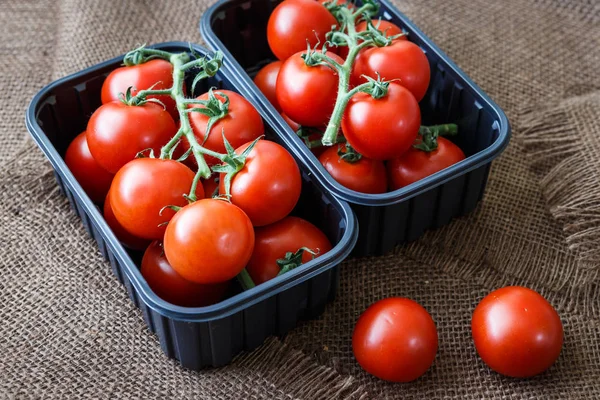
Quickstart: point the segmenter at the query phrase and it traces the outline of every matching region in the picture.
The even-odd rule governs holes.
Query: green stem
[[[437,135],[438,136],[456,136],[458,133],[458,125],[451,123],[447,123],[449,124],[444,124],[428,126],[420,126],[419,133],[422,137],[428,131]]]
[[[347,42],[349,53],[343,65],[339,66],[338,71],[339,80],[337,97],[335,106],[324,134],[322,140],[323,145],[328,146],[335,144],[340,128],[343,115],[350,98],[360,90],[361,85],[349,92],[350,77],[353,65],[357,56],[362,49],[373,44],[372,40],[367,39],[358,44],[358,35],[356,31],[356,19],[364,13],[374,8],[371,4],[366,4],[354,13],[349,9],[344,7],[340,9],[340,13],[347,29],[347,33],[345,38]]]
[[[237,278],[240,284],[244,290],[248,290],[256,286],[246,268],[244,268],[237,276]]]

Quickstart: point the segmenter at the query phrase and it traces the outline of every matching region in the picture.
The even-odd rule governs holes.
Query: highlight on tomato
[[[431,366],[435,358],[438,347],[438,338],[436,326],[431,316],[421,305],[410,299],[398,297],[393,297],[378,301],[367,308],[359,318],[355,326],[352,338],[352,347],[355,358],[361,367],[367,372],[381,379],[393,382],[407,382],[415,380],[424,374]]]
[[[550,303],[538,293],[525,287],[513,286],[499,289],[490,293],[478,304],[473,313],[471,324],[472,335],[476,350],[480,357],[491,369],[499,373],[510,377],[523,378],[531,377],[539,374],[551,367],[559,357],[563,342],[563,327],[559,315]]]
[[[285,0],[274,9],[269,18],[267,28],[267,39],[271,50],[276,57],[280,60],[286,60],[295,53],[306,49],[307,43],[312,47],[320,43],[325,43],[325,35],[330,31],[333,26],[337,26],[338,23],[334,16],[320,3],[313,0]]]

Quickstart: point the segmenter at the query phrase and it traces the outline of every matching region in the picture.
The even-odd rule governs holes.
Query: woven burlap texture
[[[27,137],[22,116],[29,100],[44,84],[145,43],[180,40],[202,43],[196,23],[210,2],[122,1],[117,2],[5,0],[0,7],[0,67],[0,87],[4,100],[0,129],[2,144],[0,155],[0,319],[0,398],[204,398],[208,399],[419,398],[537,398],[600,398],[600,298],[597,269],[582,257],[581,248],[569,248],[569,220],[555,219],[549,202],[544,179],[554,165],[537,163],[527,143],[532,111],[572,107],[566,112],[579,131],[597,129],[588,110],[593,92],[600,90],[599,66],[600,10],[597,2],[544,0],[489,2],[481,0],[408,0],[395,3],[507,112],[516,138],[493,166],[484,200],[476,212],[383,257],[350,260],[342,265],[339,297],[318,320],[303,323],[282,341],[272,339],[255,353],[242,355],[228,367],[196,373],[184,370],[163,355],[155,337],[146,329],[141,315],[131,302],[54,183],[50,166]],[[477,359],[469,334],[470,315],[477,302],[493,288],[508,284],[525,284],[541,292],[557,307],[565,327],[565,347],[557,364],[549,372],[530,380],[506,379],[490,371]],[[440,349],[433,367],[422,379],[406,386],[383,383],[363,373],[351,357],[350,336],[356,318],[372,301],[394,295],[412,297],[431,311],[439,329]],[[570,97],[585,98],[586,107]]]

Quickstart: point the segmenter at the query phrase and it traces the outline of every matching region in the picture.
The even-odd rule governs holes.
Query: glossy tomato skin
[[[362,157],[359,161],[352,163],[343,160],[338,154],[338,146],[331,146],[324,151],[319,157],[320,162],[336,181],[349,189],[364,193],[384,193],[387,189],[387,182],[386,169],[383,162]]]
[[[381,379],[393,382],[408,382],[417,379],[427,371],[434,361],[438,346],[438,337],[435,324],[429,313],[420,305],[411,299],[395,297],[378,301],[369,307],[360,317],[356,324],[352,339],[352,345],[355,358],[364,370]]]
[[[372,22],[374,26],[378,28],[381,32],[385,33],[388,37],[397,35],[403,33],[402,29],[393,23],[385,20],[373,20]],[[356,32],[362,32],[367,30],[367,25],[366,21],[362,21],[356,25]],[[348,55],[348,47],[340,47],[339,55],[344,59],[346,59]],[[407,40],[406,36],[399,36],[396,40]],[[359,54],[359,58],[361,53],[367,49],[363,49]]]
[[[197,139],[204,147],[222,154],[226,152],[222,136],[222,131],[234,149],[250,141],[252,141],[264,134],[264,125],[259,113],[256,110],[246,99],[237,93],[227,90],[217,90],[214,95],[221,101],[225,101],[224,97],[220,95],[221,93],[228,97],[230,102],[228,114],[216,123],[213,126],[207,140],[204,142],[209,117],[200,113],[194,112],[190,113],[190,123]],[[209,156],[205,156],[206,161],[210,166],[221,162],[217,159]],[[185,151],[190,147],[188,141],[182,141],[182,146]],[[207,100],[209,95],[206,93],[197,98],[201,100]],[[194,107],[202,108],[205,106],[195,105]],[[195,162],[193,157],[190,158]]]
[[[86,193],[95,203],[101,203],[104,199],[109,189],[114,175],[103,169],[96,161],[91,154],[87,144],[86,133],[84,132],[75,137],[67,149],[64,159],[66,164]]]
[[[287,59],[296,52],[302,51],[307,49],[307,41],[313,49],[317,43],[325,44],[325,34],[332,30],[332,26],[338,26],[337,20],[323,5],[313,0],[285,0],[275,8],[269,18],[267,29],[267,37],[270,48],[277,58],[283,61]]]
[[[248,155],[244,167],[232,178],[230,187],[231,202],[241,208],[248,216],[254,226],[262,226],[271,224],[284,218],[292,211],[299,199],[302,185],[302,181],[299,169],[294,159],[282,146],[270,141],[260,140]],[[225,195],[224,174],[221,174],[219,190],[220,194]],[[251,143],[247,143],[235,150],[237,154],[241,154]]]
[[[171,266],[165,256],[161,241],[153,241],[145,252],[141,264],[141,274],[146,280],[151,289],[162,299],[176,305],[187,307],[200,307],[215,304],[223,299],[230,283],[229,281],[212,285],[202,285],[187,280],[180,276]]]
[[[390,83],[387,95],[379,99],[375,99],[366,93],[358,93],[351,98],[345,111],[342,121],[342,131],[349,144],[358,152],[364,156],[376,160],[386,160],[398,157],[408,150],[414,142],[418,133],[421,119],[419,106],[413,95],[405,88],[395,83]]]
[[[188,203],[184,196],[189,193],[195,174],[185,165],[173,160],[165,160],[153,158],[139,158],[128,163],[116,174],[110,189],[110,200],[114,214],[121,225],[128,231],[136,236],[147,239],[162,239],[166,228],[164,224],[173,217],[175,211],[169,208],[162,209],[169,205],[183,207]],[[196,192],[197,198],[204,198],[204,193],[202,185],[198,185]]]
[[[389,179],[390,189],[395,190],[409,185],[446,168],[465,159],[465,155],[459,147],[447,139],[438,136],[438,148],[430,152],[423,151],[412,147],[400,157],[389,161],[387,167]]]
[[[154,59],[138,65],[132,66],[123,66],[112,71],[104,81],[101,92],[101,99],[103,104],[120,100],[120,94],[125,94],[128,88],[132,87],[137,90],[132,90],[132,95],[136,95],[139,90],[146,90],[152,88],[156,90],[167,89],[171,88],[173,84],[173,68],[171,63],[165,60],[159,59]],[[159,96],[148,96],[148,98],[155,98],[161,101],[165,106],[173,119],[177,120],[179,117],[175,101],[170,95],[161,95]]]
[[[277,98],[283,112],[290,118],[297,123],[304,126],[323,126],[328,122],[336,101],[339,79],[337,73],[329,67],[321,65],[308,67],[300,55],[304,52],[300,51],[285,61],[281,67],[277,81],[276,90]],[[326,52],[329,56],[338,62],[343,63],[342,59],[334,53]]]
[[[188,280],[201,284],[214,284],[228,281],[235,277],[244,268],[251,256],[254,245],[254,233],[251,221],[245,213],[238,207],[224,200],[210,199],[203,199],[188,205],[180,210],[173,218],[167,227],[164,238],[164,248],[167,259],[176,272]]]
[[[471,325],[474,343],[478,353],[483,360],[490,368],[499,373],[510,377],[523,378],[534,376],[548,369],[558,359],[563,343],[563,329],[561,321],[555,309],[543,297],[533,290],[522,287],[505,287],[492,292],[481,301],[474,311]]]
[[[407,40],[396,40],[390,46],[369,48],[360,53],[355,62],[352,73],[351,84],[354,86],[367,81],[362,75],[377,78],[377,71],[383,80],[390,80],[399,79],[399,83],[410,91],[415,97],[419,101],[423,98],[429,85],[430,77],[430,67],[427,58],[420,47],[413,43]]]
[[[246,267],[255,284],[263,283],[276,277],[280,273],[280,268],[276,263],[278,259],[284,258],[287,252],[294,253],[303,247],[313,250],[316,254],[314,258],[319,257],[333,248],[327,237],[321,230],[306,220],[297,217],[289,216],[273,224],[255,229],[255,244],[252,256]],[[302,257],[302,264],[313,259],[313,255],[305,251]]]
[[[275,61],[268,64],[261,69],[254,78],[254,82],[260,90],[274,107],[281,112],[281,108],[277,100],[276,93],[276,89],[277,77],[282,64],[282,61]]]
[[[107,194],[103,208],[103,215],[106,222],[120,242],[126,247],[135,250],[143,250],[147,248],[150,243],[150,240],[138,237],[128,232],[118,221],[115,216],[110,203],[110,194]]]
[[[290,118],[284,113],[281,113],[281,116],[294,132],[297,132],[301,127],[301,125],[297,123]]]
[[[111,173],[115,173],[124,165],[135,158],[140,151],[152,148],[155,155],[159,156],[161,147],[167,143],[176,133],[176,126],[172,117],[159,104],[149,103],[139,106],[128,106],[119,101],[114,101],[103,105],[95,111],[88,122],[86,136],[91,153],[101,167]]]

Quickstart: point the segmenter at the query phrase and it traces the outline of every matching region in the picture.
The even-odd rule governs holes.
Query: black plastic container
[[[53,165],[57,182],[104,256],[110,263],[114,273],[126,288],[132,301],[139,307],[150,330],[157,334],[163,351],[170,357],[178,359],[185,368],[198,369],[205,366],[220,366],[226,364],[240,351],[256,348],[270,335],[282,335],[295,327],[299,320],[317,316],[324,310],[326,303],[334,298],[338,284],[338,265],[350,252],[356,242],[357,230],[355,218],[348,204],[337,199],[311,178],[303,161],[298,160],[303,176],[302,196],[293,214],[310,220],[324,231],[334,246],[331,251],[292,271],[245,292],[239,293],[213,306],[194,308],[179,307],[166,302],[152,292],[133,260],[139,259],[140,254],[129,252],[120,244],[104,220],[98,207],[90,200],[67,167],[62,158],[70,141],[85,128],[89,117],[100,104],[100,89],[106,75],[121,64],[123,57],[118,57],[57,81],[42,89],[33,99],[26,113],[27,126],[33,138]],[[225,68],[215,76],[199,85],[198,92],[206,91],[211,86],[238,91],[229,73]],[[188,51],[190,44],[173,42],[151,46],[172,52]],[[287,146],[266,122],[267,138]],[[195,51],[203,55],[208,52],[202,47],[192,46]]]
[[[350,203],[358,219],[360,231],[354,255],[374,255],[386,253],[397,244],[419,238],[427,229],[440,227],[450,222],[452,218],[466,214],[474,209],[483,196],[491,163],[507,146],[510,136],[510,127],[504,112],[428,38],[406,17],[386,0],[379,0],[381,4],[380,18],[394,22],[408,32],[408,38],[423,49],[431,65],[431,79],[428,91],[421,103],[422,125],[429,125],[453,122],[459,125],[459,135],[452,139],[466,153],[467,159],[404,188],[384,194],[363,194],[343,187],[327,173],[318,160],[295,134],[253,83],[252,78],[260,68],[275,59],[267,44],[266,29],[269,16],[280,0],[220,0],[203,15],[200,25],[201,34],[212,48],[224,52],[227,58],[237,61],[232,68],[241,84],[246,87],[242,90],[246,97],[255,99],[262,107],[268,122],[287,138],[293,148],[302,154],[314,175],[326,188],[340,198]]]

